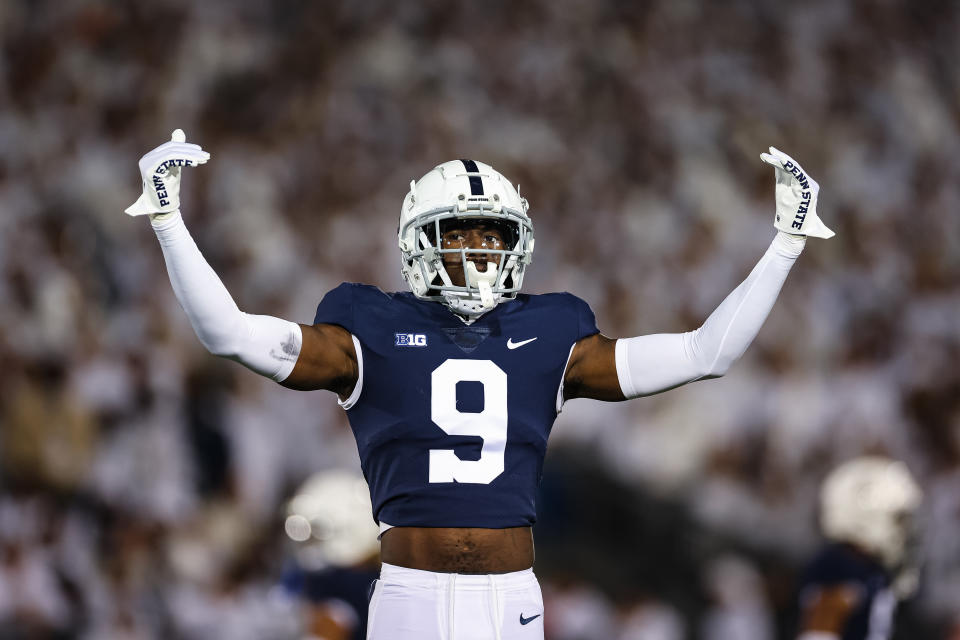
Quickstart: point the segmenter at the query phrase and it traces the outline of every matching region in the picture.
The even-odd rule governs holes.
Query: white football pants
[[[473,575],[438,573],[400,567],[384,563],[374,587],[369,609],[367,640],[544,640],[542,593],[532,569],[505,574]]]

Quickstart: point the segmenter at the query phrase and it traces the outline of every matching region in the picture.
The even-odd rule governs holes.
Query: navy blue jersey
[[[354,640],[362,640],[366,638],[366,629],[368,614],[369,596],[374,582],[379,575],[379,570],[353,567],[330,567],[315,571],[304,569],[294,563],[284,568],[281,583],[288,593],[312,603],[322,603],[333,600],[345,603],[357,614],[356,625],[350,637]]]
[[[890,587],[891,583],[889,574],[878,561],[845,544],[830,544],[823,548],[808,566],[803,575],[799,597],[802,612],[804,601],[820,589],[850,585],[858,590],[858,600],[848,617],[841,636],[842,640],[885,640],[891,636],[893,617],[896,606],[896,598]]]
[[[327,294],[318,307],[315,323],[336,324],[353,333],[361,361],[360,381],[345,406],[358,447],[362,469],[370,489],[375,520],[397,526],[504,528],[534,524],[536,513],[535,499],[550,430],[559,409],[562,379],[572,346],[580,339],[598,332],[589,305],[572,294],[520,295],[499,305],[467,326],[442,304],[419,300],[410,293],[385,293],[372,286],[344,283]]]

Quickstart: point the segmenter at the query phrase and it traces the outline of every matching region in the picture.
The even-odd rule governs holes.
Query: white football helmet
[[[904,562],[914,525],[914,516],[921,502],[923,493],[903,462],[877,456],[864,456],[847,461],[836,468],[825,479],[821,491],[821,524],[825,535],[831,539],[848,542],[878,557],[887,568],[892,569],[900,567]]]
[[[504,176],[485,163],[468,160],[454,160],[437,166],[418,181],[410,183],[410,190],[403,202],[399,220],[398,241],[402,256],[402,274],[415,296],[421,299],[442,302],[469,323],[504,300],[514,298],[521,288],[525,268],[531,263],[534,246],[533,226],[527,213],[528,203]],[[440,243],[442,221],[453,219],[487,219],[504,231],[505,248],[474,250],[461,248],[443,249]],[[454,285],[443,264],[443,254],[458,254],[464,265],[465,286]],[[488,261],[486,271],[480,272],[468,258],[469,253],[500,254],[499,266]]]
[[[377,552],[379,548],[379,530],[372,517],[372,509],[366,481],[359,472],[332,469],[316,473],[306,480],[287,504],[286,533],[294,541],[303,543],[298,553],[303,563],[315,569],[327,566],[347,567],[359,563]]]

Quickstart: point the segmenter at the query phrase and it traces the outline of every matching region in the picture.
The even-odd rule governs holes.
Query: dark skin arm
[[[589,398],[606,401],[621,401],[626,399],[622,393],[616,369],[615,350],[616,340],[599,334],[580,339],[574,348],[564,378],[564,399]]]
[[[836,634],[838,638],[842,635],[848,619],[859,599],[858,590],[854,585],[839,585],[820,590],[812,596],[806,604],[803,614],[803,620],[800,632],[820,632]]]
[[[300,355],[292,372],[281,384],[286,387],[297,390],[316,390],[321,389],[333,391],[344,401],[351,394],[358,380],[359,370],[358,362],[351,334],[342,327],[328,324],[301,325],[302,339]]]

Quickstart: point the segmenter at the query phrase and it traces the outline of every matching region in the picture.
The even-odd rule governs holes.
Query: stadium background
[[[11,637],[297,638],[297,604],[277,594],[278,573],[292,549],[282,530],[282,507],[294,487],[317,469],[356,466],[356,452],[342,414],[329,394],[290,392],[202,351],[172,293],[148,223],[121,213],[140,193],[136,160],[179,127],[213,154],[211,163],[185,177],[182,201],[186,220],[203,251],[244,310],[309,322],[321,294],[345,279],[401,288],[394,225],[408,183],[445,159],[470,156],[494,164],[530,199],[538,243],[527,291],[568,290],[588,300],[608,336],[694,329],[756,262],[772,236],[773,177],[758,155],[772,144],[797,157],[822,186],[819,212],[838,237],[810,242],[755,344],[727,377],[625,404],[569,402],[555,427],[536,534],[550,639],[785,638],[794,572],[816,546],[815,497],[818,482],[833,464],[861,452],[885,452],[906,460],[926,490],[923,589],[902,615],[897,638],[957,638],[960,624],[960,166],[955,158],[960,120],[960,4],[948,1],[638,2],[547,0],[460,2],[337,1],[102,3],[73,0],[0,2],[0,479],[0,636]]]

